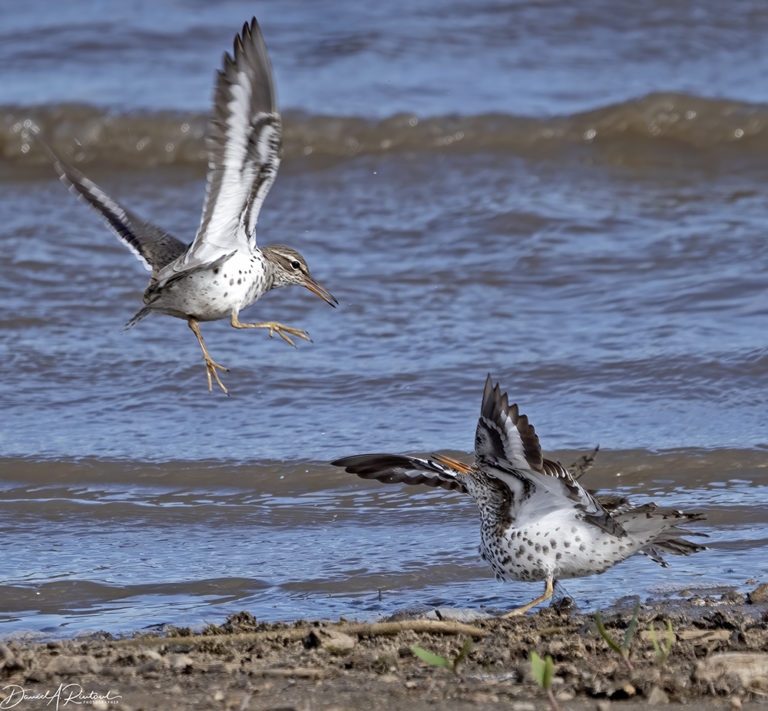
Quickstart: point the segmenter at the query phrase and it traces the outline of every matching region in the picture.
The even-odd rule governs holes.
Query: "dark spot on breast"
[[[228,292],[224,292],[223,296],[225,299],[228,295]]]
[[[557,553],[556,555],[556,559],[558,560],[562,558],[562,554],[561,553]]]
[[[540,544],[536,544],[535,547],[534,546],[536,552],[541,552],[541,546]]]
[[[238,285],[242,283],[242,279],[238,277],[237,282]]]
[[[549,543],[553,549],[556,548],[556,540],[554,539],[550,539]]]
[[[581,551],[584,551],[586,548],[584,544],[582,544],[579,546],[579,550]]]
[[[229,281],[230,286],[231,285],[234,285],[234,278],[231,278]]]
[[[549,552],[549,547],[545,545],[545,546],[542,547],[542,552],[546,554],[547,553]]]
[[[571,542],[569,541],[565,541],[564,544],[565,547],[568,548],[571,546]]]
[[[532,554],[528,554],[527,556],[527,560],[529,561],[533,561],[533,556]]]
[[[219,272],[219,268],[217,267],[218,268],[214,268],[213,272],[214,274],[218,274]]]

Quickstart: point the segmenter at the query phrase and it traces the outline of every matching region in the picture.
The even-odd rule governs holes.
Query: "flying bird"
[[[224,393],[228,393],[217,372],[229,370],[210,358],[198,323],[226,318],[234,328],[264,328],[295,346],[292,336],[309,340],[307,332],[273,321],[243,323],[238,313],[273,288],[291,285],[304,286],[333,306],[339,302],[311,276],[306,260],[294,249],[281,245],[257,246],[256,228],[259,212],[279,168],[281,147],[281,118],[277,110],[271,67],[260,28],[254,17],[235,38],[233,54],[224,53],[222,70],[218,71],[213,110],[207,137],[209,160],[206,195],[200,225],[190,245],[130,212],[62,158],[40,137],[38,128],[32,125],[32,131],[47,150],[60,179],[104,217],[111,228],[152,273],[143,300],[145,305],[125,325],[129,328],[153,311],[186,320],[202,350],[210,392],[213,378]]]
[[[391,483],[423,484],[468,493],[479,507],[481,522],[480,553],[500,580],[545,581],[545,592],[530,603],[509,612],[506,616],[524,613],[553,596],[555,580],[601,573],[636,553],[644,553],[666,568],[663,553],[687,555],[705,548],[699,544],[680,538],[680,534],[703,535],[682,529],[680,525],[704,519],[704,515],[657,507],[652,503],[634,506],[624,498],[614,495],[600,496],[589,491],[560,463],[544,458],[535,429],[491,380],[490,374],[486,381],[476,433],[474,463],[467,464],[450,457],[436,454],[429,458],[387,454],[366,454],[347,457],[331,462],[361,477]]]

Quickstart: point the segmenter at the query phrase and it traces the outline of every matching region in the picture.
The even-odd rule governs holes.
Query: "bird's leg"
[[[502,617],[510,617],[524,614],[532,608],[537,605],[552,597],[554,590],[554,581],[552,576],[548,576],[546,580],[545,590],[542,595],[531,602],[519,608],[517,608],[503,615]]]
[[[188,318],[188,325],[196,336],[202,350],[206,366],[206,372],[209,392],[212,392],[212,376],[225,394],[228,394],[228,391],[221,381],[216,371],[217,369],[228,372],[227,368],[216,363],[210,356],[207,350],[199,328],[199,324],[197,320],[193,318]]]
[[[287,334],[293,335],[308,341],[312,341],[306,331],[289,327],[274,321],[257,323],[244,323],[240,322],[237,313],[233,313],[231,317],[231,323],[232,327],[240,329],[247,328],[265,328],[269,329],[269,337],[272,338],[275,332],[287,342],[291,345],[295,347],[295,343]]]

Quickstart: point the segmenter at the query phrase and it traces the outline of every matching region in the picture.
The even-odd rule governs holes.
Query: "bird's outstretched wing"
[[[461,477],[461,473],[454,469],[431,459],[389,454],[361,454],[332,461],[332,465],[343,467],[349,472],[366,479],[374,479],[387,483],[403,483],[415,485],[422,484],[466,493],[466,489]]]
[[[275,178],[280,163],[281,121],[277,112],[271,67],[262,34],[254,17],[234,40],[233,57],[225,52],[222,69],[218,73],[214,99],[214,114],[211,120],[207,139],[209,156],[206,198],[198,231],[188,252],[160,275],[159,286],[181,272],[193,271],[250,244],[255,245],[255,228],[262,204]]]
[[[486,474],[495,478],[509,488],[512,509],[511,516],[519,526],[561,509],[578,508],[585,520],[615,535],[626,535],[622,528],[590,493],[579,484],[563,465],[543,458],[538,437],[525,415],[520,415],[517,405],[509,405],[507,394],[501,392],[498,384],[494,386],[489,375],[486,381],[475,441],[475,454],[478,468]]]
[[[507,393],[501,393],[499,385],[494,386],[489,374],[485,384],[481,409],[475,440],[475,450],[478,463],[501,461],[516,469],[544,472],[544,461],[538,437],[533,426],[529,424],[527,416],[520,415],[517,404],[509,405]]]
[[[60,157],[54,150],[41,136],[37,127],[33,126],[30,131],[40,145],[46,150],[61,181],[75,194],[82,198],[103,217],[122,242],[131,249],[137,257],[153,275],[185,252],[187,245],[158,227],[137,217],[104,192],[100,187]]]

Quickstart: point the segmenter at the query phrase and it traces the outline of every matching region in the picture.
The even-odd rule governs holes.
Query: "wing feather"
[[[485,384],[480,417],[476,431],[475,450],[478,462],[504,460],[515,469],[529,469],[539,472],[544,472],[544,460],[537,434],[525,415],[520,415],[516,404],[509,406],[507,394],[501,392],[498,384],[494,385],[489,374]]]
[[[148,270],[155,274],[186,251],[187,247],[183,242],[156,226],[139,218],[108,195],[96,184],[60,157],[48,143],[39,134],[39,129],[34,127],[32,132],[39,144],[45,148],[60,179],[72,192],[81,198],[104,218],[117,236],[136,256]]]
[[[414,485],[422,484],[467,493],[461,477],[461,473],[431,459],[389,454],[363,454],[343,458],[333,461],[331,465],[344,467],[347,472],[353,473],[364,479],[374,479],[387,483],[402,483]]]
[[[476,459],[482,472],[497,479],[508,487],[511,495],[511,517],[520,526],[563,508],[578,508],[585,520],[615,535],[627,535],[622,527],[587,490],[582,487],[561,463],[543,459],[537,434],[525,415],[520,415],[516,405],[509,406],[506,392],[502,394],[498,385],[494,386],[489,375],[486,381],[481,412],[476,433]]]
[[[210,123],[208,135],[209,165],[206,196],[200,225],[189,252],[174,267],[174,271],[186,271],[215,260],[223,254],[255,242],[255,229],[262,204],[276,176],[280,161],[281,135],[281,120],[277,112],[271,66],[264,41],[257,21],[254,17],[234,40],[233,56],[225,53],[222,68],[218,73],[214,99],[214,114]]]

